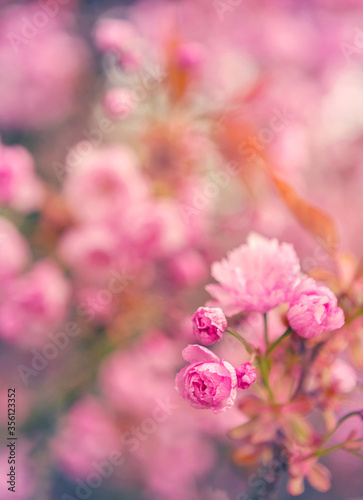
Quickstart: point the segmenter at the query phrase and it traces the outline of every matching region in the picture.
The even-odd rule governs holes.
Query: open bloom
[[[291,245],[286,243],[279,244],[276,239],[270,240],[253,233],[247,237],[247,245],[242,245],[228,254],[227,258],[213,264],[212,269],[212,275],[220,283],[207,285],[206,290],[214,297],[215,301],[209,303],[208,305],[221,307],[227,316],[245,312],[257,312],[266,313],[281,303],[289,300],[293,288],[298,278],[300,269],[297,255]]]
[[[250,387],[256,380],[257,377],[255,368],[251,363],[247,362],[242,365],[236,369],[238,387],[242,389],[246,389]]]
[[[220,308],[199,307],[192,317],[193,325],[193,330],[196,337],[203,345],[210,345],[222,338],[223,334],[227,327],[227,321],[223,312]]]
[[[328,288],[324,286],[320,286],[311,278],[305,278],[295,288],[290,304],[290,308],[287,314],[287,318],[292,329],[300,336],[304,338],[312,338],[326,331],[336,330],[344,325],[344,314],[341,308],[337,306],[337,299],[333,292]]]
[[[214,413],[223,412],[232,407],[236,399],[237,385],[237,377],[235,369],[229,363],[218,358],[215,354],[204,347],[197,345],[190,345],[183,350],[183,358],[190,363],[179,372],[176,377],[176,388],[180,396],[196,409],[212,409]]]

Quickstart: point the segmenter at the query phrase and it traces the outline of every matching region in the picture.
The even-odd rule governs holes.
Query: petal
[[[308,480],[312,487],[321,492],[325,492],[329,490],[331,486],[331,476],[330,472],[326,467],[318,463],[313,466],[308,475]]]
[[[205,347],[195,344],[193,345],[188,345],[182,352],[183,358],[188,362],[193,363],[216,362],[220,363],[220,359],[211,351]]]
[[[290,478],[288,482],[287,489],[290,494],[290,495],[295,496],[301,495],[304,491],[304,481],[303,477],[297,477],[295,478]]]

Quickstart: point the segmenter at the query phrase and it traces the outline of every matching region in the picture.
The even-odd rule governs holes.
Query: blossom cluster
[[[291,495],[303,494],[305,479],[319,492],[328,491],[333,474],[336,497],[355,498],[361,494],[357,481],[362,457],[363,283],[362,259],[362,101],[360,60],[363,56],[363,20],[360,0],[242,2],[227,0],[134,1],[80,2],[76,0],[18,1],[0,0],[0,403],[6,407],[6,389],[16,386],[17,494],[23,500],[38,498],[144,498],[148,500],[225,500],[236,498],[283,497],[284,483]],[[6,478],[7,457],[0,450],[0,470]],[[0,499],[16,497],[1,482]],[[6,413],[0,415],[0,428],[7,433]]]

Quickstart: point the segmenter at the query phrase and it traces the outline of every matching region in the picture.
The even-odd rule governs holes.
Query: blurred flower
[[[288,463],[288,467],[290,478],[287,487],[289,493],[294,496],[301,495],[304,491],[304,477],[308,480],[312,487],[321,492],[325,492],[329,490],[331,485],[331,475],[328,469],[323,464],[318,463],[318,457],[311,457],[311,453],[315,449],[307,447],[302,447],[294,446]]]
[[[74,108],[76,93],[76,85],[81,79],[89,63],[89,52],[81,38],[68,33],[66,27],[67,16],[60,13],[56,16],[49,17],[36,2],[28,2],[3,9],[0,24],[0,65],[2,69],[0,81],[0,125],[13,128],[37,129],[61,120],[68,116]],[[39,12],[43,19],[39,25]],[[61,4],[59,9],[66,9]]]
[[[7,284],[4,295],[0,304],[0,336],[11,342],[16,342],[24,346],[39,344],[47,333],[51,333],[65,319],[70,292],[70,288],[60,269],[53,262],[45,260],[35,263],[29,272],[12,280]]]
[[[326,331],[336,330],[344,325],[344,314],[341,308],[337,306],[337,298],[331,290],[324,286],[318,286],[312,278],[305,278],[295,288],[291,299],[290,306],[287,316],[291,328],[300,336],[304,338],[312,338]]]
[[[118,55],[120,63],[127,69],[133,70],[139,67],[141,61],[140,48],[140,38],[133,24],[126,20],[120,19],[105,18],[100,20],[96,28],[94,36],[97,47],[102,51],[107,52],[114,52]]]
[[[194,333],[198,341],[205,345],[210,345],[221,339],[228,325],[226,318],[223,312],[220,308],[215,308],[201,307],[192,315],[193,327]]]
[[[237,379],[235,370],[228,362],[220,360],[216,355],[204,347],[197,345],[190,345],[182,351],[184,359],[190,363],[179,372],[176,377],[176,388],[180,396],[184,398],[192,406],[198,409],[212,409],[214,413],[223,412],[233,406],[236,398]]]
[[[29,248],[25,239],[11,222],[0,216],[0,279],[2,280],[16,275],[24,269],[30,258]]]
[[[67,158],[72,171],[65,181],[64,192],[67,201],[75,216],[79,221],[92,222],[110,220],[117,218],[125,209],[129,203],[136,204],[144,200],[148,190],[146,179],[142,176],[138,169],[137,159],[132,150],[127,146],[112,145],[99,149],[91,148],[82,155],[77,154],[77,147],[71,150]]]
[[[0,143],[0,205],[5,206],[9,206],[22,212],[29,212],[38,208],[44,194],[41,182],[36,178],[34,170],[34,162],[29,152],[21,146],[5,146]]]
[[[111,116],[119,119],[123,119],[128,117],[132,112],[135,108],[137,103],[133,97],[131,91],[127,88],[117,88],[117,87],[109,90],[105,95],[103,101],[103,106],[106,112]]]
[[[331,384],[333,389],[339,393],[350,393],[356,388],[357,384],[357,374],[353,367],[345,361],[341,359],[335,359],[331,365]]]
[[[112,453],[120,451],[122,442],[112,418],[105,409],[103,404],[94,397],[88,396],[78,401],[71,408],[65,416],[56,435],[53,440],[52,445],[53,454],[63,470],[71,476],[76,477],[78,476],[85,477],[87,473],[94,470],[94,463],[110,457]]]
[[[156,400],[169,400],[176,396],[173,385],[174,374],[178,361],[178,355],[171,340],[159,332],[149,332],[149,335],[133,348],[126,351],[118,350],[105,359],[100,374],[100,383],[103,393],[119,412],[134,415],[143,415],[151,413],[156,405]]]

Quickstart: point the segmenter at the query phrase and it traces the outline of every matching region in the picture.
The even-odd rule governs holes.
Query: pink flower
[[[137,205],[144,201],[148,192],[148,186],[146,180],[139,172],[137,159],[132,150],[125,146],[109,146],[98,149],[89,149],[84,152],[79,143],[67,154],[67,164],[72,171],[65,181],[64,192],[67,202],[78,220],[94,222],[114,218],[121,219],[119,214],[123,214],[130,205]]]
[[[50,261],[41,261],[36,263],[28,273],[12,280],[6,288],[3,300],[0,306],[0,336],[10,341],[18,342],[24,345],[37,345],[42,339],[62,322],[66,314],[70,290],[69,285],[58,267]]]
[[[78,275],[83,277],[96,283],[103,280],[109,275],[110,271],[115,265],[118,250],[116,236],[106,225],[88,224],[70,230],[64,235],[60,242],[58,250],[60,255],[65,262],[73,268]]]
[[[132,112],[136,106],[136,101],[131,92],[128,88],[124,87],[116,87],[109,90],[105,95],[103,101],[103,106],[106,112],[113,117],[121,119],[127,118]]]
[[[119,437],[118,431],[111,416],[104,407],[103,402],[98,400],[91,395],[79,400],[71,407],[63,421],[56,436],[53,440],[52,445],[53,454],[61,467],[68,475],[85,477],[90,471],[94,470],[94,463],[109,458],[112,454],[120,449],[121,441]]]
[[[0,19],[0,33],[10,35],[0,37],[0,68],[7,68],[6,72],[2,71],[1,76],[0,103],[0,123],[2,127],[35,129],[55,123],[74,113],[78,86],[90,63],[89,51],[81,37],[70,34],[68,21],[70,17],[66,15],[53,15],[49,17],[36,2],[16,3],[8,3],[10,7],[3,9]],[[42,27],[36,21],[43,16]],[[65,10],[64,6],[58,5],[59,10]]]
[[[35,168],[33,159],[28,151],[21,146],[7,146],[0,144],[0,205],[9,206],[23,212],[28,212],[38,208],[43,196],[43,188],[40,181],[36,177],[34,172]]]
[[[305,278],[295,288],[290,304],[290,308],[287,314],[287,318],[292,329],[300,336],[304,338],[312,338],[326,331],[336,330],[344,325],[344,314],[341,308],[337,306],[337,298],[331,290],[324,286],[318,286],[316,282],[311,278]]]
[[[193,407],[199,409],[212,409],[214,413],[222,412],[232,407],[236,398],[237,380],[236,371],[228,362],[221,360],[213,353],[206,348],[198,345],[190,345],[183,350],[183,358],[190,363],[179,372],[176,377],[176,388],[180,396],[187,401]]]
[[[186,249],[178,253],[170,259],[169,266],[173,279],[179,284],[183,286],[197,286],[208,276],[207,267],[205,261],[201,254],[193,249]]]
[[[127,69],[133,70],[140,66],[140,38],[134,26],[130,22],[120,19],[104,18],[97,25],[94,36],[97,47],[104,52],[115,52],[119,55],[120,61],[124,66]]]
[[[223,311],[219,308],[200,307],[192,316],[193,326],[193,331],[199,342],[205,345],[210,345],[221,339],[227,327],[227,321]]]
[[[0,279],[4,279],[15,275],[24,269],[29,260],[29,250],[25,238],[20,234],[15,226],[5,218],[0,217]]]
[[[269,240],[252,232],[247,239],[247,245],[242,245],[228,254],[227,258],[212,265],[212,275],[221,284],[213,284],[207,285],[206,290],[217,300],[211,301],[208,305],[221,307],[228,317],[239,313],[253,311],[264,313],[272,309],[281,303],[288,301],[299,274],[300,269],[297,256],[292,246],[286,243],[279,244],[276,239]]]
[[[347,393],[351,392],[356,388],[357,384],[357,374],[354,368],[344,360],[338,358],[333,361],[330,367],[331,371],[331,384],[334,390],[340,393]]]
[[[250,363],[246,362],[236,369],[238,387],[242,389],[246,389],[250,387],[256,380],[257,376],[256,375],[256,370],[254,366]]]

